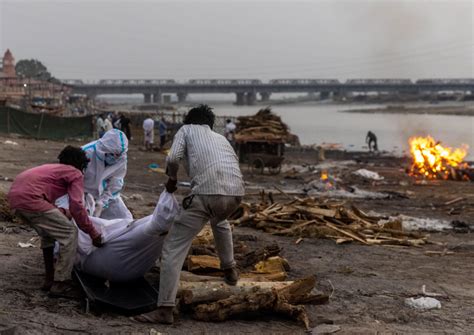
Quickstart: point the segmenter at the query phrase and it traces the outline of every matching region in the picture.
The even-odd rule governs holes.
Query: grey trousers
[[[214,237],[216,248],[220,261],[222,270],[235,266],[231,227],[226,219],[233,211],[237,209],[241,201],[241,197],[233,196],[209,195],[195,195],[191,203],[187,209],[183,209],[172,225],[163,246],[161,266],[159,291],[158,306],[175,306],[175,301],[178,288],[181,269],[191,246],[193,238],[199,233],[207,222],[210,222]]]
[[[21,210],[16,210],[15,213],[25,223],[32,226],[41,238],[41,248],[53,247],[56,240],[60,246],[60,252],[59,257],[55,266],[55,281],[64,281],[71,278],[71,274],[75,259],[78,240],[78,231],[76,226],[64,215],[58,209],[53,209],[46,212],[32,212]]]

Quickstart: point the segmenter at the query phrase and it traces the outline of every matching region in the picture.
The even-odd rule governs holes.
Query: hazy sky
[[[0,51],[10,48],[17,60],[24,58],[37,58],[47,65],[53,75],[59,78],[95,79],[100,78],[171,78],[175,79],[206,78],[372,78],[394,77],[405,78],[453,77],[474,77],[474,1],[447,0],[443,1],[309,1],[305,2],[285,1],[139,1],[44,1],[0,0]]]

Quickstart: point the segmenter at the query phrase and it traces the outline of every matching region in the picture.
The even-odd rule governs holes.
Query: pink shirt
[[[8,200],[11,208],[33,212],[44,212],[57,208],[54,204],[57,198],[61,197],[67,193],[69,196],[69,209],[72,216],[78,225],[80,229],[89,234],[93,238],[97,237],[99,234],[92,224],[88,217],[83,201],[84,195],[83,174],[77,169],[72,166],[63,164],[46,164],[25,171],[19,174],[15,179],[8,194]]]

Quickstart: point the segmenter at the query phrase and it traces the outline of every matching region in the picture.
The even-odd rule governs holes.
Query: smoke
[[[447,1],[443,2],[398,0],[400,1],[366,1],[354,2],[347,2],[348,9],[344,15],[347,20],[348,30],[360,45],[364,45],[366,58],[358,67],[358,73],[364,73],[361,77],[390,78],[396,77],[412,79],[426,77],[430,78],[441,77],[470,77],[473,73],[472,43],[473,39],[473,1]],[[454,29],[458,30],[456,34],[452,33]]]

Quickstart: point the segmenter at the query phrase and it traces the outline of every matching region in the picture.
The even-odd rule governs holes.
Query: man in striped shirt
[[[201,105],[190,110],[184,120],[184,124],[176,134],[167,161],[167,173],[169,177],[166,187],[167,191],[173,193],[176,189],[178,168],[181,161],[191,179],[192,194],[183,200],[183,209],[174,222],[164,243],[162,255],[158,307],[156,311],[136,317],[136,321],[149,322],[156,322],[168,324],[173,323],[173,310],[179,282],[180,272],[194,238],[201,230],[206,223],[210,221],[221,266],[223,270],[225,282],[230,285],[236,285],[239,277],[234,259],[231,227],[226,218],[238,208],[245,190],[238,160],[234,150],[225,137],[213,131],[215,116],[211,108],[206,105]]]

